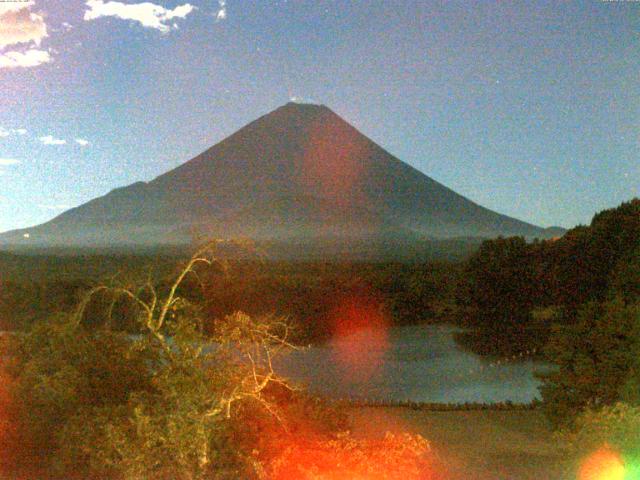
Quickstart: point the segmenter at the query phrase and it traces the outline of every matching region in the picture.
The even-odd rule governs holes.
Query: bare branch
[[[200,263],[204,263],[208,265],[212,265],[213,261],[203,256],[207,251],[211,251],[219,241],[215,241],[205,245],[194,254],[187,264],[182,270],[172,285],[169,293],[161,308],[155,328],[159,330],[162,328],[167,314],[174,301],[175,295],[178,288],[182,283],[187,275],[192,272],[195,266]]]
[[[76,325],[80,325],[83,319],[86,309],[94,296],[98,293],[103,291],[107,291],[110,289],[105,286],[99,286],[95,287],[85,294],[83,298],[78,305],[78,306],[74,315],[74,320]]]

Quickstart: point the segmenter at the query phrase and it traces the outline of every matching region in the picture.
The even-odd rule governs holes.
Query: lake
[[[279,366],[290,378],[307,384],[313,393],[334,398],[346,398],[379,401],[406,401],[444,403],[485,402],[503,402],[526,403],[539,398],[538,387],[540,383],[533,375],[534,371],[546,370],[550,367],[541,361],[521,360],[516,362],[504,360],[486,359],[463,350],[454,342],[453,334],[460,329],[449,325],[397,326],[386,332],[363,330],[338,339],[294,353]]]

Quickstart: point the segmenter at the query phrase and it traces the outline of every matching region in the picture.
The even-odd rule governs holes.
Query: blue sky
[[[142,7],[134,0],[111,1],[93,0],[0,2],[0,231],[37,224],[119,186],[152,178],[184,162],[257,117],[294,98],[326,105],[396,156],[449,187],[486,207],[542,226],[586,224],[597,210],[611,207],[640,194],[640,1],[534,2],[453,2],[250,1],[156,0]]]

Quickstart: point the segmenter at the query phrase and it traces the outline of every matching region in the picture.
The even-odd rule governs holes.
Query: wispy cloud
[[[103,17],[112,17],[139,22],[144,27],[156,29],[165,33],[170,31],[171,27],[168,23],[175,18],[184,18],[197,8],[188,3],[178,6],[172,10],[159,5],[148,2],[133,4],[127,4],[115,1],[91,0],[87,0],[86,5],[89,9],[85,11],[84,20],[88,21]]]
[[[291,102],[296,103],[306,103],[317,104],[318,102],[312,98],[308,97],[294,95],[289,98],[290,103]]]
[[[0,158],[0,166],[10,166],[15,165],[20,163],[20,161],[16,159],[10,158]]]
[[[14,51],[10,51],[0,54],[0,68],[24,68],[35,67],[52,61],[50,54],[46,50],[30,49],[24,52]]]
[[[83,147],[87,146],[91,143],[87,140],[82,138],[76,138],[75,141],[78,144]]]
[[[6,129],[2,127],[0,127],[0,138],[7,137],[8,137],[13,134],[21,135],[26,135],[27,131],[27,130],[23,128],[13,129]]]
[[[66,140],[54,138],[52,135],[46,135],[48,136],[39,137],[39,140],[45,145],[63,145],[67,143]]]
[[[16,159],[10,158],[0,158],[0,172],[0,176],[6,175],[8,171],[1,167],[8,167],[16,165],[20,163],[20,161]]]
[[[227,17],[227,15],[226,0],[219,0],[218,2],[219,6],[219,9],[216,15],[216,20],[217,22],[225,20]]]

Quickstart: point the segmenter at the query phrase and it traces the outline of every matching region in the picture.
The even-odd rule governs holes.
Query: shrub
[[[640,472],[640,407],[635,407],[621,402],[610,406],[606,406],[599,409],[587,409],[577,417],[573,428],[563,430],[559,436],[566,441],[578,463],[573,468],[581,473],[581,479],[587,476],[586,471],[590,469],[605,468],[605,463],[618,464],[617,471],[624,471],[624,478],[639,478]]]
[[[441,478],[433,461],[429,443],[420,436],[407,434],[399,435],[389,433],[381,440],[356,439],[347,432],[332,439],[295,440],[272,461],[268,468],[268,478],[275,480],[328,480],[340,478],[378,480],[400,479],[405,480],[433,480]]]
[[[268,392],[273,385],[288,389],[288,383],[273,370],[272,361],[291,347],[287,340],[288,325],[279,318],[253,318],[239,312],[226,318],[215,330],[213,339],[204,335],[198,307],[178,295],[181,282],[198,266],[215,261],[207,247],[194,255],[162,293],[149,282],[139,287],[97,287],[88,294],[75,315],[59,315],[37,324],[16,343],[16,385],[10,394],[20,406],[19,417],[22,464],[38,460],[35,477],[86,478],[160,479],[245,478],[247,453],[242,442],[232,436],[235,407],[251,403],[279,419],[278,409]],[[110,296],[112,305],[124,300],[130,303],[141,333],[135,336],[111,328],[111,321],[98,326],[87,318],[94,295],[99,295],[101,304]]]
[[[567,425],[585,408],[598,408],[615,403],[630,393],[628,389],[637,369],[640,346],[640,306],[626,303],[619,298],[605,303],[590,302],[581,308],[575,324],[556,326],[546,351],[549,360],[558,366],[557,370],[540,376],[544,382],[541,388],[544,409],[551,421],[556,425]]]

